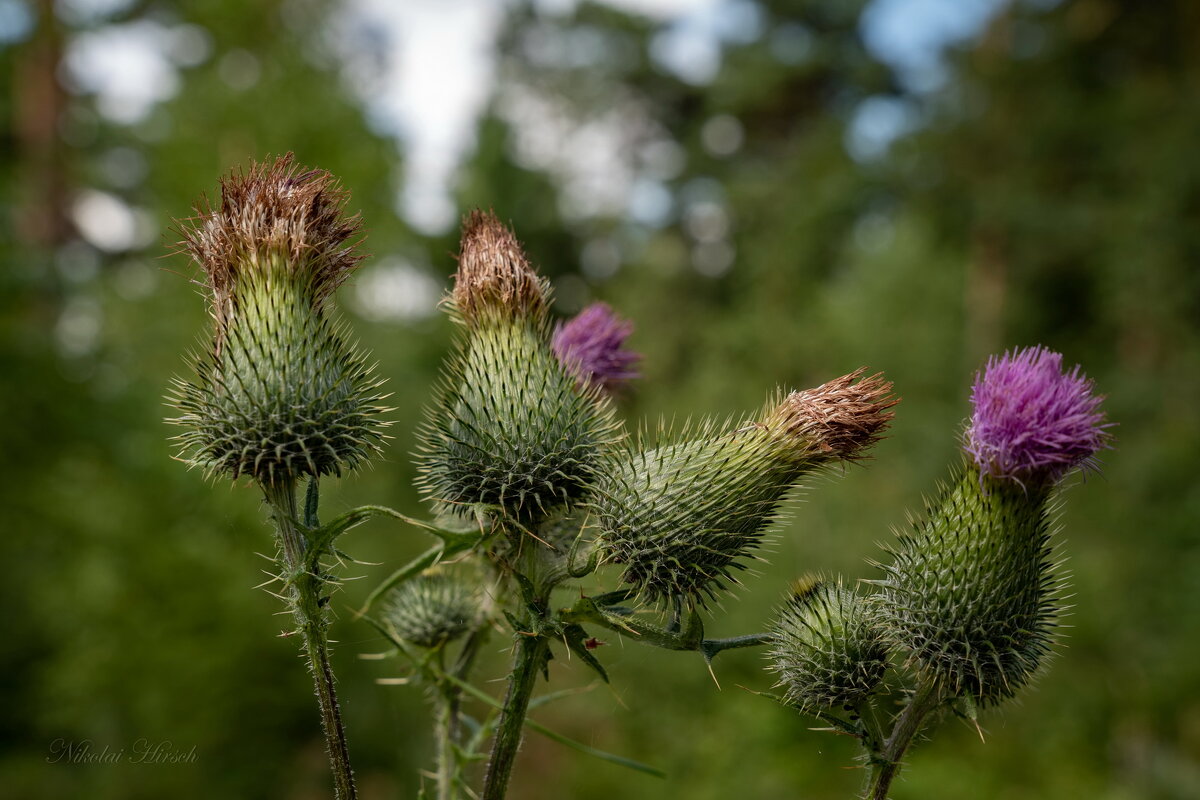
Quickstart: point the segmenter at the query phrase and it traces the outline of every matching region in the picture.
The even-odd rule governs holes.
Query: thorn
[[[709,672],[710,676],[713,680],[719,691],[723,689],[722,688],[713,669],[711,662],[706,662],[706,665]]]

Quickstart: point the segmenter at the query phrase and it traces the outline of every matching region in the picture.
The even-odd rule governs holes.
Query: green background
[[[455,193],[459,208],[490,207],[512,224],[568,308],[601,298],[635,321],[643,375],[620,404],[631,422],[756,410],[770,389],[812,386],[863,365],[886,373],[903,397],[891,435],[866,465],[814,480],[745,585],[710,615],[716,636],[761,630],[794,577],[810,570],[873,578],[869,561],[955,462],[971,376],[989,353],[1041,342],[1093,376],[1117,427],[1100,476],[1070,482],[1057,541],[1074,589],[1064,646],[1034,690],[981,718],[984,735],[952,719],[915,750],[894,797],[1193,798],[1200,793],[1200,519],[1200,9],[1194,3],[1105,0],[1008,4],[982,33],[950,54],[951,77],[940,90],[913,93],[863,46],[857,2],[761,2],[762,30],[751,41],[729,42],[713,81],[690,85],[653,64],[654,23],[590,4],[558,17],[514,4],[499,46],[498,86],[524,85],[561,100],[578,120],[633,97],[684,155],[679,173],[663,180],[677,209],[659,228],[612,215],[564,216],[562,179],[515,159],[511,121],[489,111]],[[51,14],[48,3],[22,3],[34,25],[0,50],[3,228],[0,232],[0,608],[0,795],[16,798],[311,798],[330,794],[311,685],[275,599],[256,587],[273,545],[254,489],[209,482],[173,460],[163,396],[206,327],[206,309],[169,227],[229,169],[286,150],[341,177],[362,213],[374,259],[417,252],[443,284],[454,270],[455,232],[432,238],[409,228],[393,209],[405,169],[394,142],[377,134],[316,34],[342,11],[336,4],[219,1],[200,4],[132,3],[100,19]],[[613,682],[536,710],[534,718],[571,737],[666,769],[667,783],[597,761],[530,734],[517,765],[512,797],[846,798],[858,789],[852,742],[746,691],[771,687],[759,651],[727,653],[716,662],[719,691],[698,657],[613,641],[599,650]],[[346,537],[354,580],[335,599],[335,665],[363,798],[415,798],[431,754],[421,689],[374,683],[404,673],[400,662],[359,659],[386,647],[350,613],[375,583],[428,543],[418,531],[377,520]],[[179,90],[137,125],[107,120],[90,94],[62,89],[60,62],[72,36],[141,19],[199,25],[209,34],[209,56],[181,72]],[[453,332],[444,315],[406,322],[368,320],[348,301],[342,312],[390,382],[393,438],[371,470],[326,485],[325,514],[373,501],[422,514],[412,483],[412,435]],[[148,211],[159,234],[143,247],[105,253],[82,240],[71,222],[72,197],[92,186]],[[866,97],[890,97],[918,110],[920,123],[877,158],[853,160],[845,145],[853,108]],[[737,259],[717,278],[693,269],[694,232],[681,210],[700,189],[720,199]],[[53,763],[56,740],[131,752],[139,739],[197,753],[189,764]],[[600,36],[605,55],[583,67],[534,61],[523,41],[531,33]],[[703,146],[703,125],[717,115],[736,116],[745,132],[740,149],[718,157]],[[621,269],[606,279],[579,270],[588,241],[617,241]],[[219,65],[231,51],[251,53],[261,67],[256,83],[231,87]],[[478,679],[488,691],[507,671],[504,636],[494,636]],[[772,44],[778,31],[812,35],[804,58],[783,58]],[[586,668],[556,660],[553,688],[590,687]],[[138,153],[144,169],[113,178],[112,152]],[[584,585],[613,587],[607,572]]]

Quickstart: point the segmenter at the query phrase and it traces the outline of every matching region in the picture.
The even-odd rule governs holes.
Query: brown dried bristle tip
[[[341,284],[363,258],[355,249],[359,242],[350,240],[360,231],[361,217],[343,215],[349,195],[329,172],[297,166],[291,153],[269,162],[255,163],[242,174],[232,172],[220,182],[220,204],[215,209],[205,197],[195,209],[198,216],[181,222],[182,246],[205,271],[219,326],[227,319],[228,305],[240,271],[265,270],[274,264],[307,281],[315,307],[321,305]]]
[[[890,409],[900,402],[891,393],[893,384],[878,374],[863,378],[864,367],[828,382],[817,388],[790,393],[771,415],[771,421],[781,427],[787,435],[810,443],[828,456],[844,460],[854,460],[880,439],[894,415]]]
[[[475,322],[486,309],[506,317],[539,317],[545,315],[548,299],[547,285],[530,265],[521,246],[510,229],[503,225],[493,213],[475,210],[464,220],[458,268],[451,298],[456,309],[469,324]]]

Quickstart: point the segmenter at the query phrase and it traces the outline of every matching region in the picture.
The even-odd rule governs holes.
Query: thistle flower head
[[[767,414],[766,423],[768,427],[781,433],[807,450],[811,455],[830,459],[855,460],[878,441],[895,414],[890,409],[900,402],[891,394],[893,385],[879,374],[863,378],[865,367],[854,372],[835,379],[815,388],[791,393],[773,410]]]
[[[344,211],[349,195],[329,172],[297,166],[291,153],[267,163],[254,164],[242,174],[232,173],[220,181],[220,203],[214,208],[205,198],[196,208],[198,216],[182,225],[182,247],[205,272],[220,336],[228,317],[237,283],[273,269],[282,269],[304,284],[314,307],[318,307],[338,288],[362,259],[351,239],[358,233],[361,223],[359,216],[346,217]]]
[[[520,244],[513,233],[492,213],[475,210],[464,221],[460,247],[459,264],[451,297],[455,309],[470,326],[476,324],[486,312],[490,312],[504,318],[543,318],[547,310],[549,293],[547,284],[530,265]]]
[[[804,710],[857,706],[879,686],[887,669],[888,657],[882,634],[874,625],[864,598],[840,583],[809,576],[798,581],[789,600],[771,630],[770,669],[778,673],[788,701]]]
[[[735,582],[734,571],[746,568],[742,560],[752,554],[777,518],[789,492],[809,473],[836,459],[852,459],[876,441],[892,416],[891,384],[877,375],[860,380],[862,369],[812,390],[792,393],[760,414],[735,426],[706,424],[684,436],[657,442],[625,443],[595,481],[593,504],[601,552],[609,562],[625,565],[623,580],[633,585],[642,597],[653,602],[681,598],[692,604],[703,604]]]
[[[476,211],[465,222],[459,266],[451,301],[465,328],[454,354],[444,366],[441,389],[421,433],[421,487],[427,498],[442,509],[481,505],[527,524],[580,500],[606,446],[618,434],[609,404],[596,387],[580,385],[553,353],[546,317],[549,296],[547,283],[529,266],[513,234],[491,214]]]
[[[386,596],[383,615],[385,623],[390,626],[398,637],[421,647],[433,648],[459,637],[468,630],[479,614],[478,599],[465,583],[439,572],[426,572],[398,586]]]
[[[898,651],[907,653],[909,663],[936,680],[951,694],[971,696],[987,705],[1011,697],[1037,674],[1054,645],[1065,587],[1064,577],[1056,572],[1050,540],[1053,512],[1050,503],[1054,487],[1044,484],[1027,487],[967,470],[960,473],[891,549],[892,563],[881,566],[885,575],[872,599],[887,640]]]
[[[634,368],[641,355],[623,347],[625,341],[633,331],[633,322],[619,318],[604,302],[590,305],[569,321],[556,327],[552,340],[552,348],[558,359],[582,382],[596,384],[611,392],[623,383],[640,376]]]
[[[693,605],[704,605],[736,582],[735,573],[747,567],[742,561],[760,545],[766,531],[775,520],[789,491],[805,469],[763,429],[752,424],[736,427],[707,422],[696,432],[676,437],[664,432],[657,441],[624,442],[595,480],[592,504],[602,558],[625,567],[622,578],[647,602],[664,602],[681,598]]]
[[[358,464],[378,448],[381,435],[379,381],[371,375],[371,368],[326,313],[325,302],[361,259],[349,242],[358,229],[358,218],[342,216],[347,197],[328,172],[295,167],[290,155],[223,179],[217,208],[201,204],[199,216],[184,225],[182,246],[204,270],[215,323],[210,347],[193,361],[195,381],[176,380],[171,402],[182,414],[172,421],[189,429],[178,437],[183,459],[212,473],[223,472],[234,478],[246,473],[263,484],[291,481],[305,475],[337,474]]]
[[[1036,346],[993,356],[976,376],[971,396],[973,411],[970,424],[965,434],[964,448],[984,474],[1021,481],[1029,477],[1056,480],[1075,466],[1094,467],[1094,456],[1107,442],[1103,412],[1099,408],[1103,398],[1094,393],[1094,383],[1076,366],[1069,371],[1063,371],[1061,354]]]

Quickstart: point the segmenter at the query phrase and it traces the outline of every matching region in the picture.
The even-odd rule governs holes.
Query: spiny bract
[[[839,707],[855,708],[879,686],[888,667],[887,651],[880,631],[873,621],[867,602],[861,595],[837,582],[809,578],[800,582],[772,629],[771,669],[779,674],[779,685],[784,688],[786,700],[805,711]]]
[[[473,329],[449,366],[442,397],[422,431],[421,484],[425,495],[435,503],[457,507],[476,504],[497,507],[519,520],[541,515],[580,496],[597,466],[601,451],[615,436],[611,413],[604,401],[592,394],[582,394],[549,349],[542,329],[523,320],[499,321]]]
[[[171,401],[183,414],[172,421],[190,429],[178,437],[184,459],[213,473],[223,472],[234,478],[247,473],[263,484],[291,481],[303,475],[337,474],[360,463],[377,449],[381,436],[379,381],[324,308],[328,298],[359,260],[348,240],[357,231],[358,221],[341,216],[347,198],[327,172],[294,168],[290,156],[222,180],[220,207],[205,208],[184,232],[186,249],[204,270],[214,323],[211,346],[193,359],[196,381],[175,380]]]
[[[1009,697],[1032,678],[1052,648],[1059,610],[1060,580],[1054,573],[1051,559],[1048,486],[1027,490],[1011,482],[986,477],[970,468],[963,470],[910,533],[900,537],[875,597],[888,641],[908,654],[912,663],[954,695],[969,695],[992,704]]]

